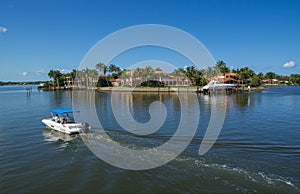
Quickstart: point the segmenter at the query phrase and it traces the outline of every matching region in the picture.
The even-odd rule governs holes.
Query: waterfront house
[[[235,84],[239,82],[239,81],[237,77],[237,75],[238,74],[229,72],[224,74],[222,73],[221,73],[216,76],[215,76],[207,79],[210,81],[214,80],[217,81],[222,82],[220,83]]]
[[[126,71],[121,77],[111,82],[115,86],[137,86],[146,81],[152,80],[161,82],[166,86],[186,86],[191,84],[190,80],[189,80],[184,76],[175,76],[168,72],[167,72],[160,70],[155,70],[147,73],[145,68],[137,68],[135,69]]]
[[[261,81],[266,85],[278,85],[279,83],[280,82],[276,79],[266,79]]]

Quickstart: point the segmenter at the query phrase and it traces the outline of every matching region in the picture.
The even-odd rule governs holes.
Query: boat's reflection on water
[[[80,135],[76,134],[71,135],[60,132],[47,128],[46,127],[43,131],[44,141],[51,142],[71,142],[71,141],[76,139],[80,137],[78,136]]]

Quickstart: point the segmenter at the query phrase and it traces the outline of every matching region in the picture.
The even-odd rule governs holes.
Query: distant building
[[[165,86],[184,86],[189,85],[192,83],[184,76],[175,76],[168,72],[167,72],[160,70],[156,70],[151,73],[153,74],[148,77],[143,75],[143,71],[147,70],[143,68],[139,68],[139,70],[135,69],[126,71],[124,75],[119,78],[113,81],[112,84],[115,86],[137,86],[146,81],[153,80],[158,81],[164,83]],[[142,72],[137,72],[137,71],[141,71]]]
[[[266,85],[278,85],[279,81],[276,79],[266,79],[261,81]]]
[[[219,76],[223,76],[219,78],[219,81],[225,83],[237,83],[238,81],[237,82],[237,77],[236,73],[234,73],[228,72],[230,73],[225,73],[225,75],[223,74],[221,75],[220,73]]]
[[[224,73],[226,74],[221,73],[214,77],[209,78],[209,80],[216,80],[223,83],[236,83],[238,82],[237,75],[238,74],[234,73],[228,72],[230,73]]]
[[[66,76],[64,80],[64,87],[71,88],[73,84],[73,80],[72,77]]]

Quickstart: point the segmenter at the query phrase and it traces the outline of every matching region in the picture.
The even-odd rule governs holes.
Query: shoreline
[[[195,92],[197,91],[197,87],[193,86],[189,86],[185,87],[105,87],[97,88],[96,91],[103,92],[149,92],[147,93],[160,92]]]
[[[204,87],[190,86],[180,87],[172,86],[174,87],[171,86],[167,87],[100,87],[96,88],[96,87],[86,89],[84,88],[52,88],[42,89],[40,90],[47,91],[69,91],[73,90],[76,91],[76,90],[80,91],[85,90],[95,90],[98,92],[132,92],[153,93],[175,93],[173,92],[182,93],[194,93],[192,92],[199,93],[206,93],[201,89]],[[266,90],[271,86],[261,86],[257,87],[252,87],[249,92],[248,88],[244,87],[245,88],[239,87],[238,89],[232,90],[227,90],[226,93],[237,93],[260,92],[264,90]],[[284,86],[286,85],[281,85]]]

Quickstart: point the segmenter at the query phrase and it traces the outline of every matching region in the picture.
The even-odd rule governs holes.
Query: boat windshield
[[[59,123],[73,123],[75,122],[74,117],[74,113],[78,113],[80,111],[69,110],[63,109],[59,109],[57,110],[53,110],[52,109],[51,114],[53,118],[52,120]]]

